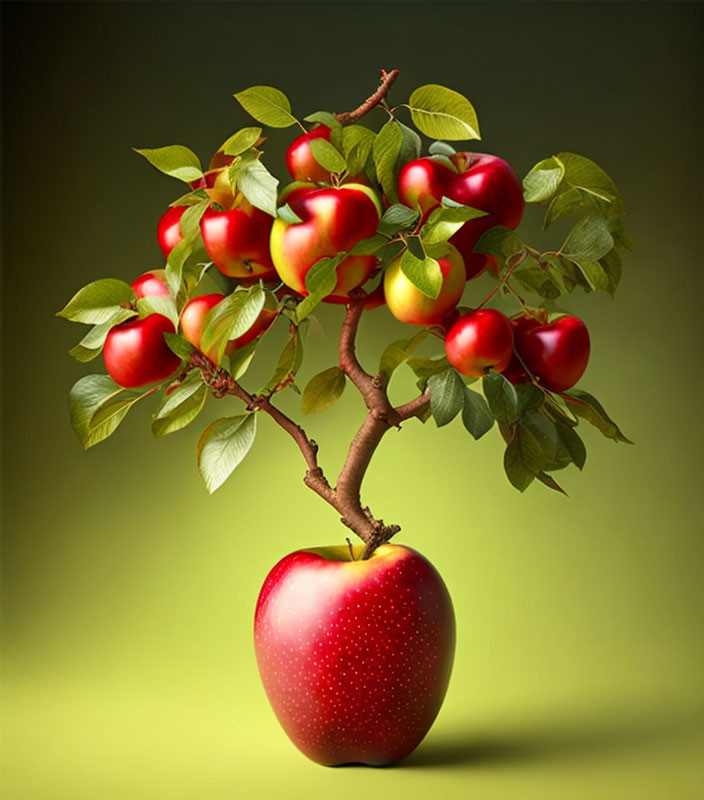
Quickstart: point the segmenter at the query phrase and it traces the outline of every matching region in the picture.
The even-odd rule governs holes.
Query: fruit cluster
[[[511,166],[498,156],[454,149],[447,140],[479,139],[477,116],[467,98],[434,83],[415,90],[406,104],[390,108],[386,94],[396,74],[383,73],[380,89],[353,113],[315,112],[299,123],[286,96],[274,87],[255,86],[234,96],[257,121],[274,129],[298,125],[303,131],[287,145],[286,163],[291,180],[282,190],[262,162],[266,138],[261,127],[245,127],[226,139],[203,172],[196,154],[181,145],[137,151],[161,171],[186,183],[188,191],[175,201],[157,223],[157,239],[167,265],[144,273],[130,285],[108,278],[84,287],[59,314],[95,326],[71,353],[84,362],[102,353],[108,376],[88,376],[72,393],[73,425],[86,448],[110,435],[136,399],[163,388],[163,400],[152,421],[156,436],[178,430],[196,418],[208,394],[234,394],[246,400],[248,414],[263,409],[272,416],[271,396],[289,386],[295,389],[307,319],[320,301],[368,310],[384,306],[399,321],[422,328],[416,337],[392,343],[382,355],[377,381],[384,391],[394,369],[406,361],[416,373],[421,394],[413,415],[443,425],[461,413],[464,424],[476,439],[496,423],[507,445],[504,464],[512,484],[522,490],[535,478],[559,490],[549,471],[584,462],[582,443],[574,430],[581,416],[615,440],[626,440],[592,395],[573,389],[587,367],[591,342],[584,322],[554,306],[557,298],[576,289],[614,291],[620,278],[620,251],[631,246],[622,222],[623,203],[613,181],[591,160],[566,152],[539,162],[521,182]],[[239,385],[261,338],[279,318],[285,321],[291,337],[268,384],[251,396]],[[198,448],[202,476],[212,492],[242,458],[233,455],[226,468],[208,466],[209,443],[226,439],[238,455],[253,436],[243,418],[225,418],[207,429]],[[564,216],[580,218],[558,250],[540,251],[524,243],[517,233],[527,202],[544,206],[546,227]],[[341,363],[313,378],[302,394],[304,413],[329,408],[354,376],[345,366],[341,344]],[[483,275],[496,282],[487,295],[460,306],[467,289]],[[444,341],[443,357],[410,357],[430,334]],[[358,121],[375,107],[388,117],[377,133]],[[404,107],[418,130],[433,140],[424,156],[420,134],[397,119]],[[204,290],[216,274],[221,292]],[[481,378],[483,393],[469,388]]]

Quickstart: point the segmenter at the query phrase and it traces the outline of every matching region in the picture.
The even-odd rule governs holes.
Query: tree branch
[[[342,125],[348,125],[356,123],[358,120],[382,102],[386,96],[391,86],[396,79],[399,73],[398,69],[391,70],[388,74],[384,69],[380,70],[381,82],[377,90],[355,110],[341,113],[336,113],[335,116]]]

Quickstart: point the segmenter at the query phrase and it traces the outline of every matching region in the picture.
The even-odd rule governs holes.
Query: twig
[[[384,69],[380,70],[381,82],[377,90],[353,111],[338,113],[334,115],[342,125],[348,125],[356,123],[358,120],[382,102],[386,96],[391,86],[399,74],[399,69],[394,69],[387,73]]]

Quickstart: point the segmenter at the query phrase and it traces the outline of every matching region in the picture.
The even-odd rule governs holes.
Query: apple
[[[202,336],[206,326],[206,318],[211,309],[218,305],[225,297],[219,293],[213,293],[193,298],[184,306],[180,319],[181,332],[184,338],[200,350]],[[238,349],[263,335],[273,323],[278,314],[277,310],[270,308],[264,307],[250,329],[240,336],[229,341],[224,352],[229,356]],[[216,353],[212,351],[204,354],[214,362]]]
[[[330,140],[330,127],[321,124],[309,132],[299,135],[288,147],[285,157],[287,167],[293,181],[308,181],[329,183],[331,179],[330,172],[320,165],[313,156],[310,142],[315,139],[321,139]]]
[[[487,216],[468,221],[454,235],[449,241],[458,248],[464,260],[467,272],[467,279],[477,277],[490,263],[486,255],[472,252],[483,232],[499,224],[514,230],[521,221],[525,204],[520,181],[511,166],[499,157],[482,153],[458,152],[448,158],[425,157],[413,160],[404,165],[399,173],[398,188],[400,202],[410,207],[419,209],[424,216],[441,203],[443,195],[459,203],[487,212]]]
[[[174,374],[180,365],[181,359],[170,350],[162,335],[167,332],[174,333],[174,326],[168,318],[159,314],[151,314],[143,318],[130,319],[113,327],[107,335],[103,350],[103,357],[108,373],[116,383],[125,388],[136,388],[164,380]]]
[[[146,272],[139,276],[131,285],[136,298],[153,297],[167,297],[171,295],[166,281],[166,274],[164,269],[154,269]]]
[[[537,320],[533,323],[526,323],[516,330],[515,345],[518,354],[529,371],[548,389],[555,392],[562,392],[574,386],[582,376],[587,367],[590,351],[590,341],[587,329],[583,322],[575,316],[562,316],[550,323],[542,324]]]
[[[201,231],[205,249],[215,265],[225,276],[236,278],[267,278],[273,276],[275,272],[269,250],[269,241],[273,219],[270,215],[251,205],[242,195],[238,195],[234,208],[222,212],[208,207],[201,220]]]
[[[381,545],[367,560],[352,560],[346,545],[299,550],[286,556],[271,570],[262,587],[256,607],[254,629],[256,657],[265,691],[278,719],[290,739],[309,759],[328,766],[357,762],[378,767],[393,764],[410,754],[427,733],[441,706],[449,681],[455,646],[455,620],[450,596],[438,572],[422,555],[405,545]],[[364,548],[354,547],[356,559]]]
[[[411,324],[428,326],[441,324],[446,316],[458,303],[462,295],[466,280],[464,263],[458,250],[451,245],[448,254],[438,259],[443,279],[443,283],[438,297],[434,299],[420,292],[401,270],[402,254],[391,260],[386,269],[383,282],[385,298],[390,311],[400,321]]]
[[[448,361],[461,373],[470,376],[481,377],[491,370],[502,372],[508,365],[513,354],[514,337],[511,323],[505,315],[494,309],[478,309],[462,316],[451,326],[445,339],[445,350]]]
[[[180,229],[180,221],[183,214],[188,206],[175,206],[167,209],[167,210],[160,219],[157,226],[157,240],[165,259],[167,259],[171,251],[183,238]]]
[[[227,171],[224,167],[232,161],[234,157],[222,155],[222,159],[218,159],[219,167],[210,169],[204,173],[203,177],[189,184],[193,190],[203,189],[211,200],[219,205],[223,210],[227,210],[231,208],[235,202],[235,195],[233,195]]]
[[[302,222],[288,222],[279,217],[274,221],[271,231],[271,255],[277,272],[284,283],[304,297],[308,294],[304,279],[311,267],[322,257],[333,257],[342,251],[348,251],[361,240],[371,237],[376,232],[381,214],[381,206],[375,192],[369,187],[355,182],[336,187],[317,188],[314,184],[294,183],[285,189],[281,197]],[[366,281],[379,262],[373,255],[355,255],[346,257],[337,267],[338,280],[331,294],[325,299],[330,302],[345,302],[349,292]]]

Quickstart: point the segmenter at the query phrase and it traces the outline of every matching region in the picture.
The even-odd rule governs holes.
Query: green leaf
[[[346,161],[343,155],[327,140],[323,138],[311,139],[309,143],[313,157],[317,163],[327,170],[332,173],[339,173],[346,169]]]
[[[337,283],[337,275],[336,270],[346,254],[341,253],[333,258],[322,257],[310,268],[305,277],[305,283],[309,294],[298,305],[296,309],[296,318],[299,323],[306,318],[321,301],[333,291]]]
[[[437,260],[428,256],[422,259],[417,258],[409,249],[403,254],[400,264],[401,271],[416,288],[423,294],[433,299],[438,297],[442,288],[443,279],[441,269]]]
[[[543,227],[545,229],[557,219],[574,214],[585,214],[594,210],[594,206],[586,200],[580,190],[575,188],[571,188],[556,195],[551,201],[546,211]]]
[[[89,424],[91,429],[95,429],[100,428],[105,425],[110,425],[112,420],[116,419],[118,425],[131,407],[143,397],[146,396],[144,392],[137,392],[128,390],[124,390],[120,394],[111,397],[100,404],[93,415]]]
[[[382,354],[380,359],[378,371],[390,377],[397,367],[410,357],[410,356],[427,337],[429,333],[428,329],[424,329],[409,339],[404,339],[398,340],[388,345]]]
[[[521,414],[521,426],[528,429],[539,443],[543,451],[544,457],[541,469],[544,469],[548,463],[554,460],[558,452],[560,441],[556,425],[553,421],[544,414],[534,409],[529,409]]]
[[[514,386],[500,373],[492,371],[483,378],[483,390],[495,419],[510,425],[517,421],[519,413],[518,406],[518,398]]]
[[[540,441],[531,428],[523,423],[518,424],[517,439],[522,463],[524,467],[534,475],[539,474],[542,470],[547,461],[547,456]]]
[[[262,391],[262,393],[269,393],[273,392],[292,375],[294,375],[300,366],[302,359],[302,345],[300,333],[298,328],[294,328],[288,341],[281,354],[273,375]]]
[[[352,247],[348,255],[370,255],[375,253],[387,244],[389,240],[384,235],[374,234],[372,237],[362,240]]]
[[[314,122],[325,125],[332,130],[342,128],[342,125],[332,112],[325,111],[316,111],[303,118],[305,122]]]
[[[466,206],[449,208],[440,206],[434,209],[429,216],[421,231],[421,238],[424,244],[432,244],[447,241],[469,220],[485,216],[487,212]]]
[[[523,454],[518,439],[515,439],[508,444],[504,454],[504,468],[507,476],[511,484],[517,489],[522,492],[532,483],[535,477],[534,473],[527,469],[523,462]]]
[[[586,449],[582,440],[573,427],[560,423],[556,423],[556,429],[561,441],[568,453],[573,463],[582,471],[586,460]]]
[[[428,151],[430,155],[436,155],[451,156],[455,154],[456,152],[455,148],[443,141],[434,141],[429,145]]]
[[[174,301],[172,297],[158,296],[142,297],[137,300],[137,309],[141,317],[145,317],[155,313],[166,317],[173,322],[175,330],[178,326],[179,322],[179,315]]]
[[[69,355],[79,361],[84,363],[89,361],[98,356],[102,350],[106,338],[110,330],[116,325],[136,315],[131,309],[119,308],[111,318],[106,322],[93,326],[76,346],[69,350]]]
[[[249,452],[256,434],[256,414],[251,413],[218,419],[206,428],[201,435],[197,447],[198,469],[207,489],[210,494],[220,487]]]
[[[412,160],[416,159],[420,156],[422,144],[420,137],[417,132],[397,120],[399,126],[402,134],[402,139],[401,144],[394,168],[394,171],[396,175],[405,164]]]
[[[399,123],[394,120],[388,120],[381,129],[374,140],[372,152],[378,180],[388,198],[394,202],[397,198],[395,165],[403,142],[403,135]]]
[[[419,216],[419,212],[401,204],[392,204],[386,210],[381,218],[379,225],[379,231],[387,235],[391,235],[397,232],[411,227],[417,220]]]
[[[221,149],[225,155],[237,156],[254,146],[261,137],[263,130],[259,127],[247,127],[238,131],[226,140]]]
[[[296,118],[292,115],[290,102],[283,92],[273,87],[267,86],[254,86],[234,94],[235,98],[249,114],[259,122],[265,125],[276,128],[285,128],[297,123]]]
[[[251,204],[268,214],[275,217],[277,213],[277,190],[279,182],[258,159],[244,165],[237,173],[237,186]],[[319,142],[324,140],[313,140]]]
[[[495,226],[484,233],[480,238],[474,248],[475,252],[483,253],[502,257],[509,256],[521,250],[524,245],[516,232],[503,226]]]
[[[121,395],[134,396],[134,393],[128,393],[107,375],[89,375],[83,377],[76,382],[69,393],[69,401],[71,424],[84,450],[86,450],[104,440],[113,433],[127,413],[129,406],[121,409],[120,413],[111,416],[101,423],[96,425],[92,421],[100,407],[117,397]]]
[[[239,380],[246,372],[253,358],[258,342],[258,338],[237,349],[230,355],[229,361],[230,363],[229,372],[235,380]]]
[[[246,289],[239,287],[231,294],[221,301],[209,311],[205,321],[205,326],[201,339],[201,351],[208,353],[214,352],[217,356],[217,364],[221,362],[228,342],[246,333],[252,326],[258,317],[264,305],[266,298],[265,291],[258,285],[254,285]]]
[[[583,218],[570,232],[562,248],[563,255],[573,261],[578,262],[591,262],[596,261],[606,255],[613,247],[613,240],[609,231],[607,221],[602,217],[594,215]]]
[[[601,199],[615,203],[617,207],[622,208],[622,199],[615,184],[605,171],[594,162],[584,156],[567,152],[562,152],[553,158],[564,166],[564,181],[572,187],[580,188]]]
[[[519,383],[514,386],[518,401],[518,409],[520,414],[527,410],[539,408],[544,402],[544,394],[534,383]]]
[[[430,393],[430,405],[432,414],[439,428],[447,424],[464,408],[465,387],[460,377],[454,369],[449,369],[440,374],[431,376],[428,381],[428,386]]]
[[[341,141],[340,145],[346,160],[348,174],[353,176],[363,171],[371,154],[376,135],[366,127],[359,125],[350,125],[342,128]]]
[[[462,420],[465,427],[476,441],[480,438],[492,428],[494,424],[494,418],[491,413],[483,396],[476,392],[465,386],[464,389],[464,403],[462,413]]]
[[[424,357],[408,358],[408,365],[419,379],[418,384],[420,390],[424,391],[427,382],[430,377],[448,370],[451,366],[445,356],[432,358]]]
[[[293,211],[288,203],[287,203],[277,209],[277,216],[289,224],[297,224],[302,222],[303,220]]]
[[[591,395],[581,390],[573,389],[569,392],[565,392],[561,395],[567,403],[572,412],[592,424],[605,436],[616,441],[632,444],[634,443],[624,435],[616,424],[609,416],[601,404]]]
[[[565,172],[564,165],[553,158],[548,158],[537,163],[523,179],[523,186],[524,198],[526,202],[543,202],[554,195],[564,176]]]
[[[345,374],[339,367],[335,366],[319,373],[310,380],[303,391],[301,409],[302,413],[306,415],[324,411],[332,407],[342,395],[346,384]]]
[[[165,271],[167,283],[172,295],[178,296],[181,286],[184,266],[188,258],[192,255],[194,248],[193,242],[186,239],[181,239],[170,252],[167,259]]]
[[[208,390],[198,371],[193,371],[166,397],[164,402],[152,417],[151,429],[154,436],[158,438],[180,430],[192,422],[200,412],[204,406]]]
[[[199,160],[195,153],[187,147],[178,144],[159,148],[134,149],[134,151],[146,158],[154,167],[163,173],[188,183],[197,180],[203,176],[201,165]]]
[[[134,292],[128,284],[123,281],[109,278],[93,282],[82,288],[57,315],[71,321],[97,325],[107,322],[119,313],[122,304],[134,302],[135,297]]]
[[[179,334],[168,332],[164,332],[163,337],[169,349],[181,358],[187,361],[197,351],[194,346]]]
[[[598,261],[606,276],[606,283],[605,290],[612,296],[613,296],[620,282],[622,270],[621,257],[616,249],[613,249]]]
[[[427,84],[416,89],[410,96],[408,105],[413,122],[420,131],[431,138],[453,140],[480,139],[478,120],[472,104],[461,94],[443,86],[435,84]]]
[[[568,495],[563,488],[548,474],[544,472],[539,472],[535,477],[545,485],[554,490],[566,496]]]

